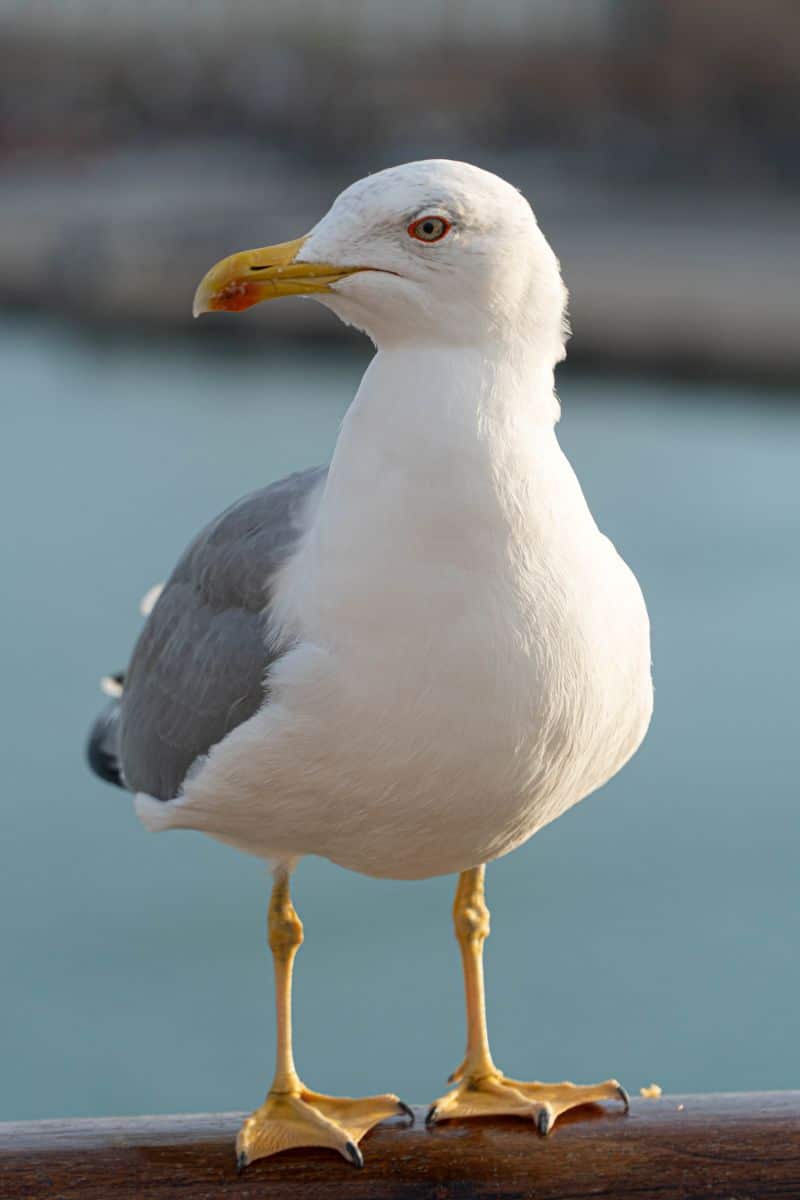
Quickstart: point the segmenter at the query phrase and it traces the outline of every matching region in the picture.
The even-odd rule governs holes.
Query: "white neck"
[[[544,519],[551,506],[534,503],[541,479],[551,477],[554,461],[564,462],[552,428],[559,412],[550,369],[526,358],[493,360],[473,349],[428,347],[381,350],[368,367],[356,397],[344,420],[312,538],[323,557],[357,556],[361,537],[373,544],[401,536],[414,544],[405,548],[410,553],[470,556],[472,541],[484,531],[503,540],[497,529],[521,504]]]
[[[552,367],[541,362],[524,343],[498,353],[465,346],[405,345],[379,350],[368,367],[352,405],[345,418],[334,462],[353,437],[381,444],[387,454],[410,453],[409,440],[415,444],[413,456],[405,461],[410,471],[425,460],[485,439],[488,428],[501,426],[508,430],[552,429],[561,414],[555,393]]]
[[[381,351],[376,355],[344,420],[322,496],[302,548],[286,574],[273,612],[289,632],[301,633],[323,646],[347,647],[352,656],[380,645],[382,656],[393,646],[402,659],[408,637],[419,649],[434,630],[446,629],[467,604],[474,613],[497,604],[502,591],[504,612],[516,609],[513,597],[534,560],[568,560],[568,546],[585,540],[595,529],[576,478],[558,445],[553,426],[557,408],[552,389],[552,372],[533,363],[490,360],[473,350],[449,348]]]

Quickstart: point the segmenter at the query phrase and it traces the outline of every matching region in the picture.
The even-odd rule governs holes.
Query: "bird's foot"
[[[608,1080],[596,1085],[576,1085],[570,1082],[554,1083],[524,1082],[508,1078],[496,1070],[478,1075],[468,1073],[463,1063],[449,1079],[458,1084],[430,1107],[425,1122],[429,1127],[442,1120],[458,1118],[504,1116],[519,1116],[532,1120],[541,1134],[547,1134],[560,1114],[577,1106],[612,1099],[621,1100],[627,1113],[629,1105],[628,1095],[616,1080]]]
[[[282,1092],[270,1091],[264,1103],[245,1120],[239,1132],[236,1145],[237,1167],[240,1171],[254,1161],[290,1148],[307,1147],[328,1147],[336,1150],[349,1162],[358,1167],[363,1167],[363,1158],[357,1145],[366,1132],[389,1116],[407,1115],[413,1123],[413,1114],[408,1106],[391,1094],[355,1099],[334,1097],[314,1092],[301,1084],[294,1090]]]

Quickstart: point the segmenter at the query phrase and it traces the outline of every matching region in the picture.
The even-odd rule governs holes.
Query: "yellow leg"
[[[483,964],[483,945],[489,933],[489,911],[484,898],[485,866],[464,871],[459,877],[453,909],[455,932],[460,947],[464,975],[467,1023],[467,1045],[465,1059],[449,1080],[457,1085],[430,1107],[426,1120],[429,1126],[440,1120],[480,1116],[516,1115],[532,1119],[542,1134],[548,1133],[559,1115],[573,1107],[606,1099],[621,1099],[627,1112],[629,1102],[627,1094],[615,1079],[596,1085],[577,1086],[568,1082],[553,1084],[518,1081],[507,1077],[494,1065],[489,1046],[485,1007]]]
[[[403,1113],[413,1118],[411,1110],[394,1095],[389,1094],[357,1099],[332,1097],[312,1091],[303,1084],[296,1071],[292,1051],[291,999],[293,960],[303,940],[303,926],[291,902],[288,871],[276,874],[269,908],[268,931],[274,966],[277,1025],[277,1050],[275,1075],[265,1102],[245,1120],[236,1139],[237,1167],[241,1170],[255,1160],[289,1148],[317,1146],[336,1149],[355,1166],[364,1166],[358,1143],[368,1130],[387,1117]]]

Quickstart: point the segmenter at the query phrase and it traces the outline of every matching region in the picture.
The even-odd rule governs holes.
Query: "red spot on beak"
[[[258,303],[263,295],[263,288],[242,280],[231,280],[210,300],[209,307],[216,311],[228,311],[237,312],[242,311]]]

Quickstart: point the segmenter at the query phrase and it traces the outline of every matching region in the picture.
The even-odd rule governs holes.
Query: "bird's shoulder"
[[[261,612],[268,597],[265,593],[271,576],[293,552],[307,527],[311,500],[323,483],[327,473],[327,467],[316,467],[296,472],[276,482],[247,494],[232,504],[205,526],[194,538],[178,561],[164,589],[165,594],[172,585],[189,583],[206,604],[216,612],[235,607]]]
[[[269,628],[268,613],[274,579],[300,542],[325,479],[325,466],[298,472],[239,499],[202,529],[179,559],[143,627],[129,663],[121,702],[120,755],[126,785],[166,800],[176,794],[191,764],[234,728],[255,713],[265,700],[268,668],[286,649],[279,634]]]

